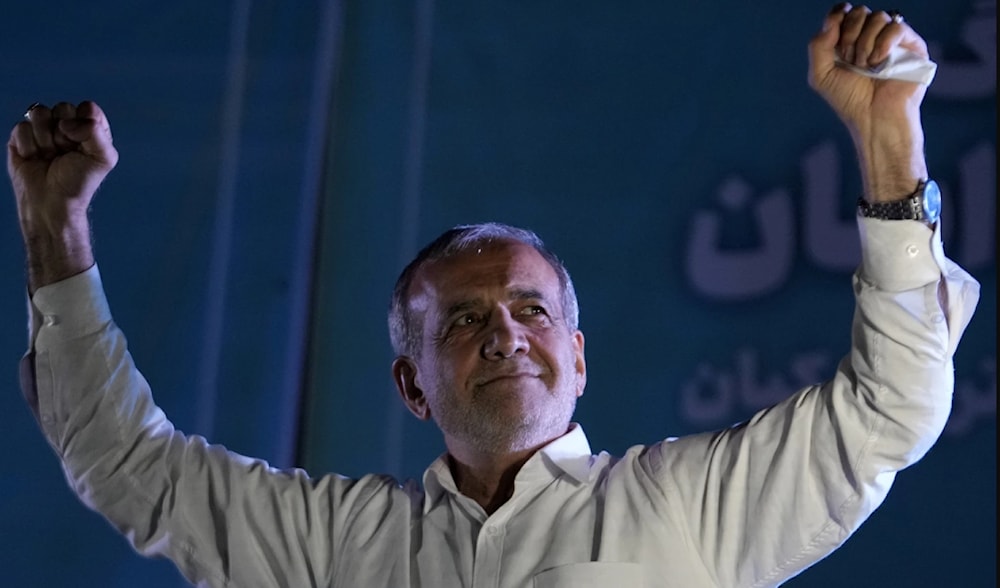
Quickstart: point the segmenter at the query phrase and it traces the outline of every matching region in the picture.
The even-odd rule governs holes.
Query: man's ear
[[[575,359],[575,366],[577,378],[577,397],[582,397],[587,380],[586,373],[586,363],[584,351],[585,338],[582,332],[578,330],[573,335]]]
[[[404,356],[397,356],[392,363],[392,373],[394,382],[407,408],[420,420],[427,420],[431,417],[429,405],[423,391],[418,385],[416,381],[417,370],[415,362],[411,358]]]

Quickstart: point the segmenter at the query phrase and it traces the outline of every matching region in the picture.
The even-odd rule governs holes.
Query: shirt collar
[[[576,423],[571,423],[569,431],[540,449],[539,452],[547,462],[579,483],[588,481],[591,476],[591,466],[594,460],[589,442],[581,426]]]
[[[526,462],[517,475],[515,484],[550,481],[564,473],[577,483],[589,481],[592,476],[591,469],[594,459],[589,443],[582,427],[576,423],[571,423],[570,428],[566,433],[541,448]],[[459,494],[448,464],[447,453],[439,456],[425,471],[423,477],[423,484],[425,492],[425,513],[446,493]]]

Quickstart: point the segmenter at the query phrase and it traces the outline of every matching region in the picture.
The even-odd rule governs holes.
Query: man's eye
[[[460,316],[452,323],[456,326],[464,326],[476,324],[481,321],[480,320],[479,316],[473,313],[468,313]]]
[[[544,308],[540,306],[527,306],[521,310],[520,314],[528,316],[541,315],[547,314]]]

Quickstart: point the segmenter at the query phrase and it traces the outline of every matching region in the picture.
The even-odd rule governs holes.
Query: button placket
[[[474,562],[473,585],[477,588],[495,588],[499,582],[504,540],[506,533],[506,526],[509,516],[511,504],[507,503],[501,510],[487,518],[478,535]]]

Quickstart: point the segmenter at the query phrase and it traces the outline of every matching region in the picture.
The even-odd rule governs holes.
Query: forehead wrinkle
[[[541,290],[530,288],[514,288],[508,291],[508,299],[520,301],[527,300],[538,300],[547,301],[548,299]]]

